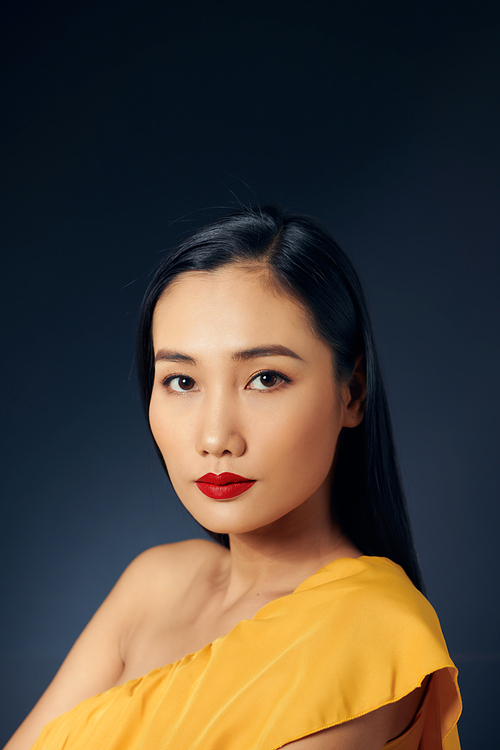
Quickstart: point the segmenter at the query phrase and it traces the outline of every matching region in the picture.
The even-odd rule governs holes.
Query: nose
[[[206,400],[200,411],[200,419],[196,444],[196,450],[201,455],[211,455],[219,458],[225,455],[239,457],[245,452],[247,446],[239,422],[237,405],[231,400],[219,395]]]

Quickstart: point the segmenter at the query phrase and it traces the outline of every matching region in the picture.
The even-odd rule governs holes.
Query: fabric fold
[[[400,699],[420,685],[427,675],[433,675],[421,708],[408,732],[387,744],[387,750],[457,750],[459,746],[455,725],[461,708],[456,669],[449,656],[436,613],[426,599],[416,590],[400,567],[385,558],[363,557],[337,559],[306,580],[291,594],[267,603],[252,619],[241,621],[225,636],[173,664],[156,669],[138,680],[133,680],[85,701],[46,726],[32,750],[171,750],[181,748],[199,750],[275,750],[293,740],[352,719]]]

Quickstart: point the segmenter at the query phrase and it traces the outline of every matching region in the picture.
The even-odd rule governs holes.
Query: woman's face
[[[329,506],[331,471],[339,432],[343,426],[354,426],[348,386],[335,384],[331,347],[312,333],[302,307],[273,289],[264,271],[233,263],[214,272],[188,272],[181,275],[169,286],[155,308],[153,323],[155,378],[150,407],[151,430],[164,458],[174,489],[189,512],[205,527],[218,533],[243,533],[261,529],[285,518],[299,520],[304,513],[325,512]],[[208,481],[196,484],[198,479],[230,472],[253,482],[220,490]]]

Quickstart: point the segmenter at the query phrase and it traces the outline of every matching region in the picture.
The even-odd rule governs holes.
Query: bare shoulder
[[[178,542],[160,545],[149,548],[138,555],[132,562],[129,567],[134,566],[150,566],[154,567],[175,564],[188,564],[192,561],[196,566],[196,560],[202,557],[204,561],[212,559],[215,561],[220,559],[223,548],[214,542],[204,539],[195,538]]]
[[[225,550],[218,545],[202,539],[194,539],[186,541],[158,546],[146,550],[140,554],[128,565],[109,594],[93,616],[74,644],[54,679],[32,711],[6,746],[6,750],[29,750],[45,724],[86,698],[109,689],[120,680],[125,666],[124,649],[130,633],[137,624],[138,620],[156,614],[155,608],[163,612],[181,598],[202,569],[208,574],[219,567]]]
[[[227,552],[224,548],[207,540],[201,539],[192,539],[184,541],[156,546],[148,549],[137,556],[126,569],[121,577],[123,589],[133,589],[141,596],[148,597],[155,588],[167,589],[174,593],[189,585],[192,580],[202,571],[209,573],[218,570]]]
[[[153,645],[155,638],[154,633],[162,632],[164,638],[173,618],[178,626],[179,606],[185,607],[188,602],[200,602],[210,595],[213,581],[217,579],[229,554],[227,550],[219,545],[203,539],[192,539],[179,542],[156,546],[145,550],[133,560],[124,572],[116,587],[117,600],[114,606],[115,613],[124,610],[120,647],[123,660],[130,667],[132,660],[138,666],[138,650],[144,656],[145,641]],[[129,675],[131,669],[126,669],[124,674]]]

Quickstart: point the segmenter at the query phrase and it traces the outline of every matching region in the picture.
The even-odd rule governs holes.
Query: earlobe
[[[345,427],[355,427],[359,425],[364,417],[366,397],[366,376],[365,357],[361,354],[357,359],[351,378],[348,385],[349,393],[349,400],[346,406],[345,419]]]

